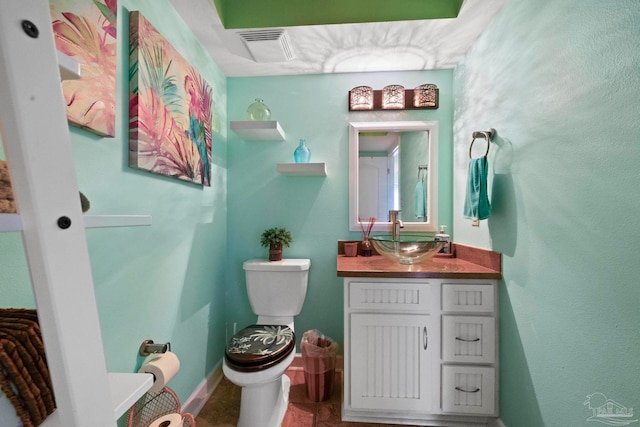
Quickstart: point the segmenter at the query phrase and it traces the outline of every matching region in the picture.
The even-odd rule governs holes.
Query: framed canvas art
[[[62,86],[67,108],[67,118],[71,124],[88,130],[102,136],[113,137],[115,133],[116,71],[117,0],[50,0],[50,9],[56,46],[59,51],[75,59],[80,65],[81,79],[63,81]]]
[[[212,88],[205,80],[139,12],[133,10],[130,14],[130,64],[129,68],[130,88],[129,111],[129,166],[136,168],[204,185],[210,187],[212,134]]]

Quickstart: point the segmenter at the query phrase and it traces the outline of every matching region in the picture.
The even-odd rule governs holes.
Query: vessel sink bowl
[[[401,264],[415,264],[433,256],[445,245],[445,241],[436,241],[431,237],[419,235],[405,234],[401,234],[395,239],[389,234],[383,235],[370,236],[370,240],[377,252],[384,256]]]

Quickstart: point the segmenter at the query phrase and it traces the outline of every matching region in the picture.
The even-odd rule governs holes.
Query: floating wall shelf
[[[22,230],[22,224],[20,216],[17,214],[0,214],[0,232],[14,232]]]
[[[285,133],[280,125],[277,121],[231,121],[230,126],[231,130],[242,139],[247,140],[279,141],[285,140]]]
[[[132,406],[153,386],[154,379],[151,374],[143,373],[109,373],[108,376],[111,398],[114,405],[114,414],[116,419],[120,418]]]
[[[153,218],[149,215],[85,215],[83,218],[85,228],[125,227],[132,226],[150,226]],[[19,214],[0,214],[0,232],[11,232],[22,231],[22,222]]]
[[[277,163],[277,169],[280,174],[296,176],[326,176],[326,163]]]
[[[58,64],[61,80],[75,80],[80,78],[80,65],[77,61],[70,57],[57,51],[56,50]]]

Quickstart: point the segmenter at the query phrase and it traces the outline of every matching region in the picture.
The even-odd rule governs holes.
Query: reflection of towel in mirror
[[[486,156],[474,159],[470,159],[468,167],[468,178],[465,201],[464,208],[464,217],[468,219],[475,219],[479,220],[486,219],[490,216],[491,206],[488,197],[487,190],[488,164]]]
[[[427,194],[426,183],[421,179],[417,184],[414,191],[414,214],[417,219],[427,219]]]

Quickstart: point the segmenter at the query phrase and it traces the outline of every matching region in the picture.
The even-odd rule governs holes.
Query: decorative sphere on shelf
[[[266,121],[270,119],[271,115],[270,109],[264,103],[262,99],[256,98],[254,103],[253,103],[248,107],[246,115],[248,120],[255,121]]]

